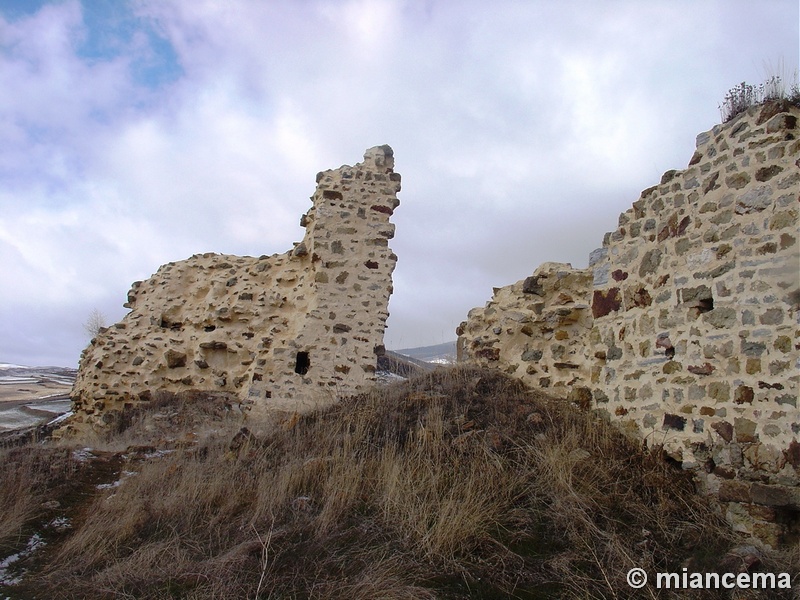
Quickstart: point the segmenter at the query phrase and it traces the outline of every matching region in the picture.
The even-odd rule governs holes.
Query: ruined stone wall
[[[663,444],[673,457],[702,474],[701,485],[722,500],[731,521],[765,539],[776,540],[788,513],[800,509],[799,476],[800,459],[798,393],[800,386],[800,254],[798,219],[800,192],[799,109],[779,102],[757,107],[697,137],[697,148],[686,170],[665,172],[660,184],[645,190],[631,208],[620,216],[617,229],[605,236],[602,247],[591,254],[587,270],[547,263],[524,281],[495,291],[494,299],[481,309],[474,309],[458,330],[461,353],[466,358],[506,370],[531,383],[599,409],[652,444]]]
[[[592,275],[589,270],[573,269],[569,264],[544,263],[527,279],[502,288],[495,288],[493,298],[485,307],[471,309],[467,320],[458,330],[459,337],[458,348],[459,360],[472,359],[487,365],[501,368],[509,374],[520,378],[530,385],[543,388],[562,396],[575,395],[577,389],[584,385],[588,375],[586,371],[586,342],[592,328],[591,295]]]
[[[302,410],[320,406],[359,391],[374,378],[377,356],[381,353],[396,258],[387,244],[395,232],[389,218],[399,203],[400,175],[393,171],[393,152],[387,145],[367,150],[363,163],[318,173],[312,208],[300,220],[306,231],[303,241],[285,254],[255,258],[212,254],[197,255],[183,261],[164,265],[147,281],[133,283],[126,306],[132,310],[120,322],[102,331],[82,354],[78,376],[72,394],[76,416],[70,422],[74,429],[86,423],[98,428],[114,421],[122,408],[151,399],[153,392],[199,390],[231,393],[255,411],[271,409]]]

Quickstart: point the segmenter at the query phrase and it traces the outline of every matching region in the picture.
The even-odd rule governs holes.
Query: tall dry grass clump
[[[1,448],[0,453],[0,559],[9,554],[22,542],[26,535],[25,526],[42,511],[41,504],[50,499],[51,495],[49,491],[63,485],[74,472],[75,466],[70,459],[68,449],[38,448],[34,450],[27,448]]]
[[[254,435],[233,418],[219,418],[191,446],[173,443],[169,454],[128,449],[119,486],[97,491],[70,533],[52,546],[33,575],[15,590],[34,590],[51,598],[347,598],[626,598],[651,597],[628,587],[624,577],[632,566],[668,572],[689,564],[698,571],[715,563],[735,540],[720,518],[695,494],[688,476],[672,469],[654,453],[646,453],[607,424],[493,371],[456,368],[425,375],[351,399],[319,413],[276,419]],[[154,415],[139,415],[124,432],[128,440],[152,440]],[[165,400],[161,408],[182,419]]]

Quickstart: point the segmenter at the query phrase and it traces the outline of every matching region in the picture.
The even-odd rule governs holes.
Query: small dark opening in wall
[[[700,314],[710,311],[714,309],[714,304],[713,297],[706,298],[700,298],[698,301],[698,306],[697,308]]]
[[[296,357],[295,372],[302,375],[306,375],[310,367],[310,358],[308,352],[298,352]]]

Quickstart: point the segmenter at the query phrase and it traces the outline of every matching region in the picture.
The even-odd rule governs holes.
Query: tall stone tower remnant
[[[305,410],[329,404],[340,397],[355,394],[375,379],[377,356],[383,353],[383,339],[396,259],[388,245],[396,230],[389,219],[399,204],[400,175],[394,172],[393,150],[387,145],[367,149],[362,163],[318,173],[312,208],[301,218],[305,238],[284,254],[254,258],[208,253],[164,265],[146,281],[133,283],[125,306],[131,310],[120,322],[101,331],[82,354],[78,376],[72,393],[74,412],[70,427],[106,428],[126,408],[149,400],[156,391],[182,392],[193,390],[228,393],[255,410]]]

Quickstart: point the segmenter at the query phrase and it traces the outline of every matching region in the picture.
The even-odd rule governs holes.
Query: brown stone
[[[770,165],[772,166],[762,168],[757,170],[755,177],[757,181],[762,182],[767,181],[776,175],[782,172],[783,168],[777,165]]]
[[[786,457],[787,462],[793,466],[796,469],[800,468],[800,443],[796,440],[792,440],[787,448],[784,452]]]
[[[712,424],[711,426],[722,438],[726,442],[731,442],[733,438],[734,430],[733,426],[729,422],[725,421],[720,421]]]
[[[684,431],[686,425],[687,419],[679,415],[665,413],[663,418],[663,422],[662,429],[673,429],[679,431]]]
[[[474,352],[474,354],[477,358],[481,358],[490,361],[498,361],[500,356],[500,348],[482,348]]]
[[[754,391],[752,387],[744,385],[739,385],[736,389],[734,395],[734,402],[737,404],[752,404],[754,397]]]
[[[796,238],[788,233],[782,233],[780,239],[780,250],[784,250],[793,246],[796,242]]]
[[[718,402],[728,402],[730,399],[730,384],[726,382],[712,382],[708,384],[708,396]]]
[[[728,187],[735,189],[740,189],[744,187],[748,184],[750,180],[750,176],[745,172],[739,172],[726,178],[726,183]]]
[[[767,485],[759,483],[754,483],[750,490],[751,501],[756,504],[773,507],[799,509],[798,500],[797,489],[792,490],[784,486],[772,485]]]
[[[693,365],[688,366],[687,369],[691,373],[699,375],[709,375],[716,369],[710,363],[706,362],[704,364],[699,366]]]
[[[680,222],[678,222],[678,213],[673,213],[670,217],[665,225],[658,234],[657,239],[660,243],[670,238],[678,237],[683,235],[691,222],[691,219],[688,215],[682,218]]]
[[[637,290],[633,295],[634,305],[637,307],[649,307],[652,303],[652,299],[646,288],[642,287]]]
[[[203,342],[199,344],[200,349],[221,350],[225,350],[228,346],[226,342],[218,341],[211,342]]]
[[[748,358],[746,362],[746,366],[745,370],[747,374],[753,375],[761,372],[761,360],[758,358]]]
[[[167,365],[170,369],[183,367],[186,365],[187,359],[186,354],[181,352],[170,349],[164,354]]]
[[[775,230],[796,226],[798,219],[797,211],[793,210],[788,210],[786,211],[778,212],[771,217],[769,224],[769,230]]]
[[[736,436],[736,441],[740,443],[748,443],[758,441],[755,433],[757,426],[755,422],[749,419],[736,417],[734,420],[734,428]]]
[[[392,215],[394,211],[393,210],[393,209],[387,206],[379,205],[373,205],[369,208],[374,211],[388,215]]]
[[[581,408],[588,411],[592,406],[593,395],[590,388],[583,386],[572,387],[567,398],[570,402],[574,402]]]
[[[594,290],[592,302],[592,311],[594,318],[600,318],[620,309],[621,305],[620,288],[612,287],[605,291],[599,290]]]
[[[736,502],[747,503],[751,502],[750,493],[751,483],[737,480],[724,480],[720,483],[719,496],[719,500],[723,502]]]

